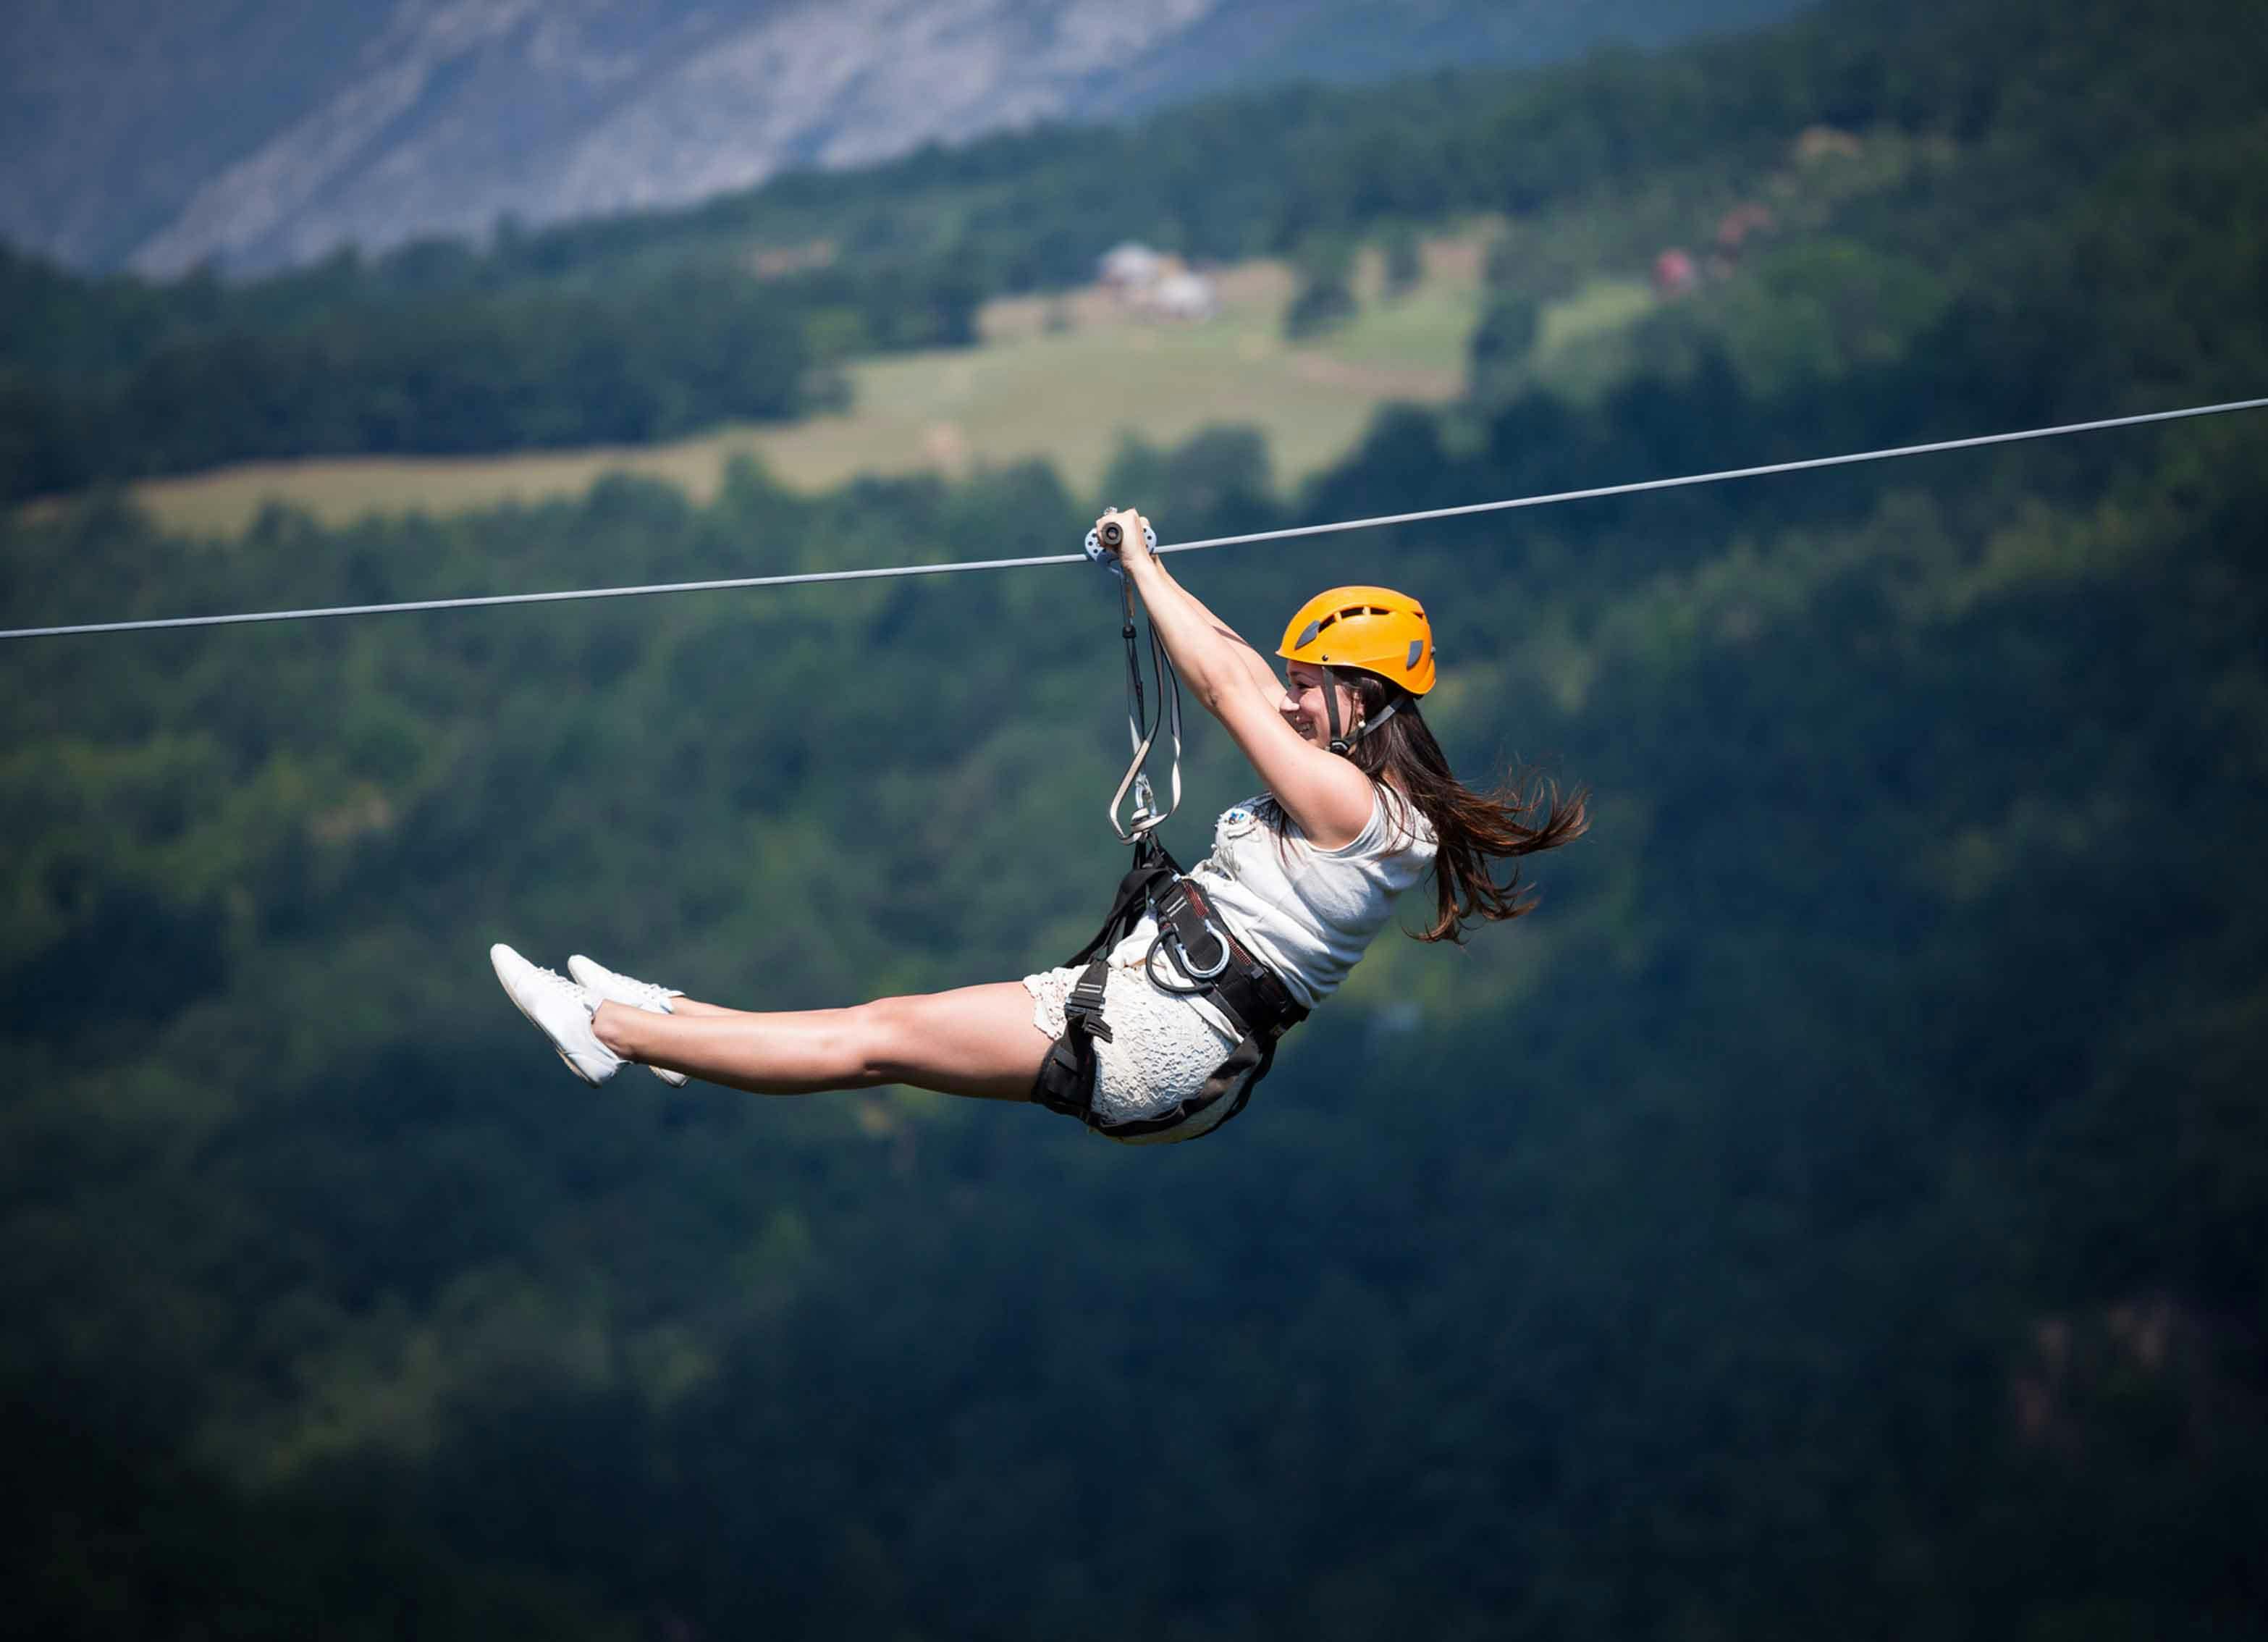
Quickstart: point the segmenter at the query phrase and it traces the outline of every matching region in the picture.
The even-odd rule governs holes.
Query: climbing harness
[[[1132,865],[1122,880],[1103,926],[1064,967],[1086,966],[1065,1001],[1065,1030],[1054,1042],[1034,1085],[1033,1101],[1116,1140],[1141,1139],[1174,1130],[1226,1099],[1230,1102],[1212,1129],[1241,1112],[1253,1088],[1270,1070],[1278,1041],[1307,1015],[1279,978],[1230,933],[1197,887],[1150,833],[1136,839]],[[1140,925],[1145,915],[1155,918],[1158,931],[1143,961],[1143,974],[1166,991],[1204,999],[1225,1019],[1238,1042],[1198,1090],[1161,1114],[1134,1119],[1108,1119],[1094,1110],[1095,1040],[1113,1040],[1102,1007],[1112,950]],[[1161,953],[1178,980],[1159,971]]]
[[[1032,1100],[1116,1140],[1142,1140],[1176,1129],[1227,1100],[1227,1108],[1204,1133],[1237,1116],[1272,1064],[1277,1042],[1307,1014],[1273,971],[1248,953],[1154,835],[1179,806],[1181,740],[1178,678],[1151,623],[1148,640],[1157,703],[1154,717],[1146,706],[1131,585],[1116,556],[1123,539],[1115,520],[1087,535],[1086,555],[1118,580],[1133,760],[1114,793],[1108,812],[1114,833],[1134,851],[1101,930],[1062,967],[1085,967],[1065,1001],[1065,1030],[1055,1040],[1035,1082]],[[1238,1042],[1198,1090],[1162,1113],[1135,1119],[1105,1118],[1094,1110],[1095,1041],[1113,1041],[1102,1008],[1112,951],[1140,926],[1146,916],[1158,928],[1142,964],[1142,974],[1166,992],[1204,1000],[1227,1021]],[[1145,767],[1162,722],[1170,724],[1172,758],[1168,804],[1160,811]],[[1122,823],[1121,809],[1130,791],[1135,806]]]

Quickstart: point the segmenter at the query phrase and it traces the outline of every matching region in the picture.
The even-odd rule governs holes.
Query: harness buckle
[[[1092,962],[1070,990],[1064,1006],[1067,1029],[1105,1042],[1113,1042],[1113,1032],[1104,1017],[1105,990],[1102,971],[1108,968],[1106,961],[1099,960]]]

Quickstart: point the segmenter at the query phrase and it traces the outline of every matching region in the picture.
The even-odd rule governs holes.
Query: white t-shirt
[[[1280,834],[1268,824],[1263,811],[1271,802],[1265,793],[1233,806],[1218,819],[1213,851],[1189,873],[1240,942],[1281,978],[1298,1001],[1310,1009],[1336,990],[1392,913],[1394,901],[1424,875],[1437,851],[1435,835],[1424,815],[1394,790],[1373,783],[1373,811],[1361,835],[1339,850],[1317,850],[1288,815],[1282,816]],[[1113,952],[1114,961],[1139,960],[1156,932],[1154,921],[1147,919]]]

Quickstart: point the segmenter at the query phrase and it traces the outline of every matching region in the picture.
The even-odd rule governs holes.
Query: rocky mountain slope
[[[1799,0],[1407,1],[1392,8],[1333,0],[399,0],[360,9],[269,1],[213,10],[133,0],[18,0],[0,26],[0,236],[74,263],[172,274],[204,262],[245,270],[306,261],[348,241],[375,248],[424,234],[489,232],[504,217],[528,224],[688,202],[797,166],[844,166],[1039,120],[1133,112],[1190,94],[1302,76],[1351,79],[1446,63],[1546,61],[1616,39],[1643,43],[1753,23],[1794,9]]]

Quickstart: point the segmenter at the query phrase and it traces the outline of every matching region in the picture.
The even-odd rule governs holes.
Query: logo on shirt
[[[1225,811],[1219,818],[1217,828],[1217,842],[1224,843],[1229,840],[1241,837],[1254,831],[1260,825],[1257,811],[1249,803],[1240,803]]]

